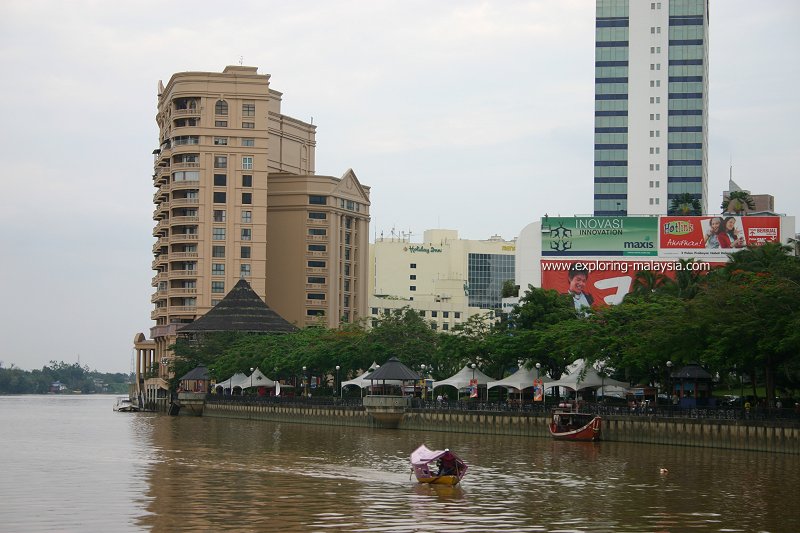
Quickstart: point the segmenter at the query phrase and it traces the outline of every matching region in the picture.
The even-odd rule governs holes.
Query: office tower
[[[708,0],[665,0],[658,2],[639,0],[596,0],[594,185],[594,215],[624,215],[669,214],[672,199],[687,192],[700,200],[703,212],[707,212],[708,68]]]

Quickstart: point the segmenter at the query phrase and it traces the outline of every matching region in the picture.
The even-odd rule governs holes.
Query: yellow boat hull
[[[444,475],[440,476],[417,478],[418,482],[422,483],[435,484],[448,485],[452,486],[457,484],[460,482],[460,478],[455,475]]]

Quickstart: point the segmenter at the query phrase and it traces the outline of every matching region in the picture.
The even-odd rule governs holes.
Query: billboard
[[[674,216],[661,216],[659,220],[659,257],[691,257],[708,261],[727,261],[726,255],[750,245],[762,245],[768,242],[780,242],[780,217],[774,216],[688,216],[684,217]]]
[[[658,217],[549,217],[542,220],[541,226],[542,240],[542,256],[656,256],[658,252]]]
[[[678,270],[686,268],[706,273],[714,264],[710,263],[691,263],[684,265],[674,260],[662,260],[652,259],[628,260],[616,259],[604,260],[586,258],[571,260],[541,260],[542,289],[555,289],[559,293],[572,294],[576,309],[600,304],[617,305],[631,290],[637,271],[646,270],[665,275],[669,278],[674,279]]]

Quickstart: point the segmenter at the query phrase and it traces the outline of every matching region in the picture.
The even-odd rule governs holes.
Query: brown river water
[[[578,531],[681,532],[685,531],[800,532],[800,506],[794,498],[800,479],[800,456],[607,442],[593,443],[556,442],[549,439],[356,428],[112,412],[113,396],[0,396],[0,532],[242,531],[395,532],[561,532]],[[409,453],[420,444],[455,450],[471,467],[458,487],[421,486],[409,477]]]

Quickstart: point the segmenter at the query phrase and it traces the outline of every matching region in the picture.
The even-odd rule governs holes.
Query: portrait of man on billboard
[[[589,274],[589,270],[587,266],[580,263],[572,263],[568,271],[569,286],[568,293],[572,296],[576,310],[586,307],[591,307],[594,301],[593,296],[586,291]]]

